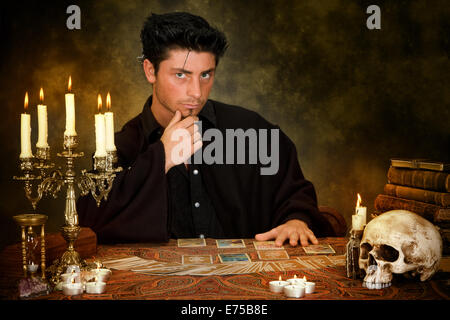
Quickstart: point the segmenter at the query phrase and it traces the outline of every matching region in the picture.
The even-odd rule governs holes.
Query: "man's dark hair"
[[[216,66],[227,49],[227,41],[224,33],[209,25],[207,21],[201,17],[184,12],[175,12],[160,15],[152,13],[146,20],[140,34],[143,48],[143,52],[142,61],[146,59],[151,61],[157,73],[160,62],[168,58],[168,51],[177,48],[186,49],[201,52],[209,52],[215,55]]]

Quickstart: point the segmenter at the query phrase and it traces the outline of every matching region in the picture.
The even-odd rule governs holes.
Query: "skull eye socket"
[[[363,259],[367,259],[369,257],[369,253],[372,249],[372,246],[368,243],[366,242],[360,245],[361,250],[360,255],[360,257]]]
[[[377,254],[377,258],[388,262],[394,262],[398,259],[399,255],[399,252],[394,248],[388,245],[384,245],[384,244],[380,246],[378,251]]]

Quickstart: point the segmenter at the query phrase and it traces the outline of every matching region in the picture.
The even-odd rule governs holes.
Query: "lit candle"
[[[306,294],[310,294],[314,292],[315,290],[315,283],[313,282],[307,281],[304,282],[305,288],[305,292]],[[304,279],[306,280],[306,278]]]
[[[111,100],[110,93],[108,92],[106,100],[106,104],[107,112],[104,113],[105,119],[106,141],[106,151],[115,151],[116,149],[115,143],[114,140],[114,117],[113,112],[109,111],[111,110]]]
[[[30,114],[27,113],[28,105],[28,94],[26,91],[24,102],[24,113],[21,114],[21,152],[19,157],[22,158],[29,158],[33,157],[31,149],[31,133]]]
[[[36,146],[38,148],[47,148],[49,147],[47,139],[48,139],[48,129],[47,110],[47,106],[43,104],[44,99],[44,95],[43,88],[42,89],[41,87],[39,97],[40,95],[40,103],[37,107],[38,111],[38,140]]]
[[[66,273],[80,273],[80,267],[77,265],[69,265],[66,269]]]
[[[38,267],[39,266],[33,263],[35,262],[30,262],[32,263],[27,265],[27,270],[31,273],[35,273],[37,271]]]
[[[358,197],[356,206],[355,210],[356,214],[357,215],[361,216],[362,223],[364,227],[366,224],[366,217],[367,207],[360,206],[361,202],[361,197],[359,193],[357,195]]]
[[[270,291],[274,293],[278,293],[283,292],[283,288],[288,285],[289,285],[289,282],[281,280],[281,276],[279,276],[279,280],[277,281],[273,281],[269,282]]]
[[[364,230],[362,229],[364,228],[363,217],[360,215],[355,215],[357,214],[353,215],[352,216],[352,229],[356,231]]]
[[[83,285],[80,283],[75,283],[75,281],[73,278],[71,283],[66,283],[62,285],[62,289],[64,294],[67,295],[78,295],[83,293]]]
[[[81,281],[80,273],[74,272],[70,272],[72,273],[67,273],[61,274],[61,281],[64,283],[80,283]]]
[[[85,284],[86,292],[86,293],[97,294],[101,294],[105,292],[106,284],[106,283],[101,281],[97,281],[97,277],[96,279],[95,277],[94,282],[88,282]]]
[[[302,285],[306,282],[306,278],[305,277],[303,278],[297,278],[296,274],[295,276],[294,274],[294,278],[287,279],[286,281],[290,283],[288,284],[295,285]]]
[[[97,262],[96,263],[97,267],[95,271],[96,275],[99,279],[99,281],[106,282],[109,278],[112,272],[109,269],[105,268],[101,268],[101,264]]]
[[[292,285],[292,284],[284,287],[283,290],[285,295],[290,298],[299,298],[304,297],[305,293],[305,286],[303,285]]]
[[[75,104],[74,95],[71,91],[72,82],[71,80],[71,76],[69,77],[68,86],[68,91],[65,95],[66,113],[66,126],[64,134],[66,136],[76,136],[77,134],[75,130]]]
[[[102,95],[98,94],[98,112],[95,116],[95,123],[96,145],[96,151],[94,155],[94,157],[106,157],[105,133],[105,119],[104,115],[100,113],[102,106],[102,101],[101,96]]]

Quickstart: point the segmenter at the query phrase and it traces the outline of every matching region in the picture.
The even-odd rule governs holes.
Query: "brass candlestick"
[[[20,177],[14,177],[15,180],[24,181],[26,197],[32,203],[34,210],[43,195],[50,195],[56,198],[63,184],[67,186],[65,208],[65,223],[61,230],[62,235],[68,244],[67,249],[60,258],[56,260],[52,266],[47,269],[52,275],[50,280],[53,284],[57,284],[61,273],[70,265],[76,265],[83,269],[88,265],[80,257],[79,253],[74,248],[74,244],[78,237],[81,228],[78,224],[78,215],[76,209],[76,199],[75,184],[79,187],[81,194],[85,195],[91,192],[96,201],[98,207],[102,199],[106,200],[112,186],[116,173],[120,172],[122,168],[114,168],[117,162],[115,153],[107,153],[105,159],[95,159],[94,164],[94,169],[91,173],[83,169],[78,183],[76,183],[76,174],[74,166],[74,160],[84,156],[84,152],[76,152],[78,145],[78,140],[76,135],[68,136],[64,135],[64,152],[57,153],[57,156],[66,160],[66,170],[63,174],[60,170],[54,170],[47,176],[48,169],[53,168],[53,164],[49,163],[50,155],[49,149],[45,150],[39,150],[37,153],[38,157],[32,158],[21,159],[21,169],[25,174]],[[34,180],[41,181],[37,187],[37,195],[32,197],[32,188]],[[34,168],[40,171],[40,175],[34,175],[32,172]]]

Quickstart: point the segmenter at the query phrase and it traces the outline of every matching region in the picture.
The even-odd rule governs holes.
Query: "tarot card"
[[[206,242],[204,238],[186,238],[182,239],[178,239],[177,241],[178,247],[193,247],[206,246]]]
[[[284,248],[283,246],[279,247],[275,245],[275,241],[253,241],[254,246],[256,250],[283,250]]]
[[[183,255],[182,258],[182,264],[212,264],[213,262],[212,256],[210,255]]]
[[[220,240],[216,240],[216,243],[218,248],[244,248],[246,247],[244,242],[243,239],[218,239]]]
[[[287,254],[286,250],[263,250],[259,251],[256,252],[258,252],[258,256],[260,260],[285,260],[289,259],[289,255]]]
[[[304,250],[306,254],[334,254],[335,252],[335,250],[328,244],[321,244],[317,245],[310,245],[306,247],[303,247]]]
[[[251,261],[248,255],[244,253],[234,253],[232,254],[219,254],[219,258],[222,263],[226,263],[241,262]]]

